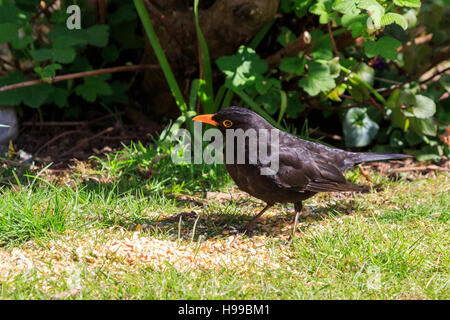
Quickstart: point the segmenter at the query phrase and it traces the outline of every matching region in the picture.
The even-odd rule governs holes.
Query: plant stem
[[[354,73],[350,70],[340,65],[340,69],[347,75],[353,79],[355,80],[366,88],[384,105],[387,103],[384,97],[379,94],[373,87],[361,78],[355,73]]]
[[[175,98],[177,104],[183,114],[187,112],[188,108],[184,98],[169,64],[166,56],[161,46],[158,38],[155,32],[153,27],[145,5],[143,0],[134,0],[135,6],[144,28],[160,65],[162,70]]]
[[[268,114],[262,109],[259,106],[253,99],[244,92],[241,90],[237,88],[231,88],[231,90],[240,97],[241,97],[244,102],[248,104],[251,108],[263,117],[271,124],[275,127],[281,130],[283,129],[281,125],[278,123]]]

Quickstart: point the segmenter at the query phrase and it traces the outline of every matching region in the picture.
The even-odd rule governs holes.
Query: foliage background
[[[0,87],[38,79],[44,80],[41,84],[0,92],[0,106],[16,106],[23,119],[81,119],[89,108],[103,109],[106,113],[118,111],[130,105],[139,109],[155,120],[165,125],[180,115],[175,127],[182,125],[198,112],[213,112],[232,104],[251,108],[260,113],[276,126],[307,138],[325,137],[324,142],[347,148],[364,148],[382,152],[406,152],[415,154],[419,160],[437,160],[450,152],[445,131],[450,121],[449,95],[450,77],[449,1],[439,0],[426,1],[412,0],[379,1],[373,0],[280,0],[277,14],[269,19],[248,41],[242,41],[238,48],[223,48],[223,52],[235,53],[218,55],[208,51],[208,25],[202,26],[208,8],[214,5],[215,1],[186,1],[197,38],[197,54],[187,70],[186,63],[180,63],[156,42],[164,43],[163,35],[170,32],[150,15],[147,25],[154,29],[154,37],[146,38],[148,31],[142,13],[135,10],[143,1],[125,3],[121,1],[80,1],[82,30],[70,30],[65,26],[69,16],[65,10],[71,1],[0,0]],[[53,77],[109,67],[144,63],[153,63],[161,68],[159,81],[164,83],[157,90],[175,94],[175,111],[162,105],[152,105],[152,98],[141,88],[146,76],[157,73],[152,70],[146,72],[114,73],[54,82]],[[152,1],[146,1],[148,10],[156,7]]]

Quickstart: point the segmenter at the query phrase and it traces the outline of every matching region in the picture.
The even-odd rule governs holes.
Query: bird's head
[[[240,129],[244,130],[253,129],[269,129],[273,128],[266,120],[256,113],[248,109],[243,108],[241,107],[233,106],[221,110],[214,114],[205,114],[197,116],[193,118],[194,121],[198,121],[210,124],[216,126],[219,130],[224,131],[227,129]]]

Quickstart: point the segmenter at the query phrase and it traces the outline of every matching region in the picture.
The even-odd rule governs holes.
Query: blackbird
[[[359,192],[367,190],[367,186],[356,185],[346,180],[342,173],[356,164],[363,162],[408,158],[412,156],[403,154],[356,152],[350,152],[333,148],[314,142],[303,140],[291,134],[278,130],[262,117],[253,111],[241,107],[233,106],[221,110],[215,114],[206,114],[197,116],[192,119],[216,126],[225,136],[228,129],[241,129],[245,132],[251,128],[261,133],[260,129],[275,130],[279,138],[278,142],[279,156],[278,170],[271,174],[262,174],[261,168],[269,165],[258,158],[255,164],[249,163],[249,149],[251,144],[259,145],[260,140],[244,139],[245,162],[240,164],[235,161],[231,163],[225,163],[228,172],[239,188],[254,197],[263,200],[266,204],[265,208],[254,217],[242,230],[251,231],[254,223],[264,212],[276,203],[293,203],[296,213],[292,232],[295,232],[298,220],[302,207],[302,202],[320,192],[348,191]],[[267,148],[271,149],[270,140],[266,138]],[[238,151],[238,147],[234,147],[234,161]],[[226,143],[223,151],[226,153]],[[257,139],[261,139],[258,134]]]

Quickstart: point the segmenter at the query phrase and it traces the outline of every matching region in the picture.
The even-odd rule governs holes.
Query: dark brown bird
[[[249,163],[249,151],[251,143],[258,145],[259,140],[246,139],[243,146],[245,154],[245,163],[241,164],[225,162],[228,172],[239,188],[253,196],[266,202],[267,206],[245,226],[244,230],[250,231],[254,223],[265,211],[276,203],[294,203],[296,213],[293,230],[294,234],[302,206],[302,202],[320,192],[349,191],[359,192],[366,190],[368,186],[359,186],[347,181],[342,174],[354,165],[363,162],[408,158],[412,156],[401,154],[353,152],[348,152],[343,150],[331,148],[321,144],[303,140],[291,134],[278,130],[263,118],[254,112],[244,108],[232,106],[213,114],[207,114],[194,117],[193,120],[211,124],[215,126],[225,135],[227,129],[241,129],[245,132],[251,128],[257,131],[261,129],[276,130],[279,136],[279,161],[278,170],[272,175],[261,175],[261,169],[270,165],[260,159],[254,164]],[[234,160],[236,160],[239,146],[234,146]],[[267,143],[267,148],[271,151],[270,138]],[[226,155],[226,144],[224,151]]]

